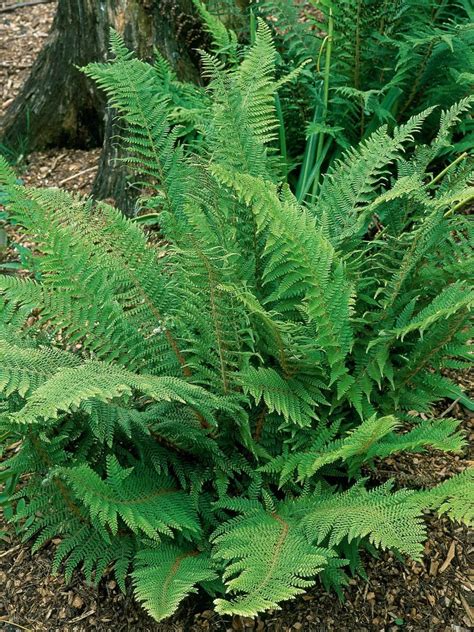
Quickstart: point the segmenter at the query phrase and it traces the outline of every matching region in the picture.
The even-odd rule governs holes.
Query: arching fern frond
[[[87,508],[92,522],[96,522],[104,527],[109,527],[113,535],[117,534],[119,526],[119,518],[135,533],[143,533],[153,539],[159,539],[159,534],[172,535],[172,529],[196,534],[200,528],[191,499],[187,494],[173,487],[173,481],[164,477],[149,478],[141,468],[122,468],[114,456],[109,456],[107,460],[107,479],[102,479],[93,469],[86,465],[69,468],[63,468],[57,471],[56,475],[61,477],[73,490]]]
[[[331,554],[328,550],[310,545],[296,522],[285,516],[260,510],[231,520],[223,524],[213,536],[213,557],[224,562],[226,566],[223,576],[229,598],[215,600],[217,612],[224,614],[232,613],[244,616],[254,616],[257,612],[270,608],[276,608],[280,602],[295,596],[314,583],[314,578],[326,565]]]
[[[407,143],[413,140],[414,134],[419,131],[424,121],[435,108],[430,108],[411,118],[406,124],[395,129],[392,137],[388,132],[387,127],[383,126],[356,148],[348,150],[344,158],[335,162],[326,176],[314,208],[319,217],[326,216],[331,240],[335,244],[353,235],[363,227],[359,220],[366,221],[361,212],[365,206],[369,205],[386,175],[388,168],[400,155]]]
[[[470,525],[474,525],[474,468],[468,468],[461,473],[441,483],[426,493],[428,499],[431,507],[435,509],[440,514],[446,514],[452,519]]]
[[[320,498],[315,497],[306,508],[307,514],[302,521],[302,525],[309,540],[322,543],[327,540],[330,547],[336,545],[345,538],[351,539],[368,536],[373,544],[382,548],[393,548],[419,559],[422,551],[426,532],[421,515],[422,511],[426,506],[423,495],[411,490],[403,490],[392,492],[392,483],[389,482],[368,492],[360,482],[345,492]]]
[[[196,407],[206,418],[212,419],[211,410],[218,400],[201,388],[187,383],[177,378],[138,375],[111,366],[104,363],[90,361],[73,367],[67,367],[57,372],[35,390],[23,408],[12,416],[12,421],[21,424],[30,424],[57,418],[59,414],[74,410],[84,402],[93,399],[104,402],[109,402],[115,398],[132,395],[134,389],[157,401],[176,401]]]
[[[72,354],[52,348],[29,348],[10,344],[0,338],[0,389],[7,397],[15,391],[23,397],[29,395],[61,369],[78,367],[81,363],[80,359]]]
[[[271,368],[262,368],[256,369],[250,367],[239,374],[239,379],[245,392],[251,393],[257,404],[263,399],[269,412],[275,411],[283,416],[286,421],[292,422],[300,426],[310,425],[312,421],[317,415],[316,407],[320,402],[327,403],[322,394],[318,383],[312,384],[296,378],[287,377],[286,379]]]
[[[147,612],[157,620],[161,620],[173,614],[181,601],[189,594],[196,592],[196,585],[214,580],[217,576],[213,561],[206,552],[182,548],[167,542],[163,542],[155,549],[143,549],[136,554],[132,576],[135,597],[144,607]]]

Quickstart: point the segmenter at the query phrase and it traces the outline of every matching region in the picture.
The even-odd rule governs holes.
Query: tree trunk
[[[14,150],[20,138],[24,139],[29,151],[50,146],[57,146],[85,148],[100,145],[102,141],[102,122],[104,99],[90,84],[89,80],[76,68],[95,59],[103,59],[106,50],[107,30],[99,9],[101,3],[87,0],[60,0],[50,35],[21,91],[5,115],[2,126],[2,142]]]
[[[38,57],[23,88],[6,113],[2,123],[0,136],[2,143],[13,149],[22,143],[30,151],[53,146],[83,148],[96,147],[103,143],[104,149],[93,194],[103,198],[111,198],[128,210],[134,197],[125,184],[123,168],[117,165],[118,150],[113,139],[116,131],[112,113],[107,113],[104,139],[105,100],[103,95],[78,68],[92,61],[104,61],[107,56],[109,31],[112,27],[123,35],[128,46],[136,51],[141,58],[151,58],[155,46],[172,64],[181,79],[198,80],[198,60],[194,50],[202,44],[202,31],[193,11],[192,0],[59,0],[57,11],[48,40]]]

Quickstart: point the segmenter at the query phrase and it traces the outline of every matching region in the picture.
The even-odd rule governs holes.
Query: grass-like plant
[[[344,149],[366,139],[382,124],[395,125],[404,123],[412,116],[435,104],[446,109],[462,98],[472,94],[472,80],[474,69],[474,15],[472,4],[467,0],[328,0],[312,0],[303,4],[294,0],[261,0],[250,5],[268,21],[274,34],[283,69],[291,68],[297,63],[309,60],[296,89],[283,89],[281,98],[288,136],[288,160],[291,165],[299,164],[303,147],[302,169],[293,171],[296,197],[301,200],[314,193],[320,183],[320,176]],[[459,152],[472,147],[474,139],[472,117],[466,117],[463,123],[463,132],[455,147]],[[425,132],[433,133],[434,117],[425,127]]]
[[[469,310],[471,304],[469,230],[462,208],[472,197],[472,164],[463,156],[434,177],[429,167],[449,145],[453,128],[470,105],[467,99],[440,114],[439,131],[429,144],[415,144],[429,108],[390,133],[384,126],[333,164],[311,204],[300,205],[285,181],[276,147],[279,125],[274,96],[284,81],[294,81],[298,72],[275,82],[275,49],[268,28],[260,21],[253,44],[241,60],[227,67],[215,57],[203,53],[203,68],[209,83],[204,99],[182,89],[161,60],[155,67],[138,60],[112,35],[113,62],[88,66],[86,72],[98,82],[123,120],[129,163],[150,191],[145,204],[159,225],[162,241],[149,242],[138,221],[125,218],[110,205],[59,191],[24,188],[4,161],[0,163],[0,181],[10,215],[34,244],[36,278],[0,276],[0,350],[1,430],[4,446],[21,441],[21,447],[6,457],[1,477],[8,484],[11,519],[36,549],[59,537],[53,569],[64,567],[68,579],[79,566],[96,583],[111,567],[124,591],[130,577],[136,597],[156,620],[171,615],[181,600],[199,586],[214,596],[217,611],[251,616],[299,594],[319,580],[340,591],[347,581],[345,566],[357,573],[360,549],[373,545],[420,558],[425,534],[422,512],[431,509],[469,523],[474,515],[472,470],[425,490],[397,489],[392,482],[374,487],[369,474],[373,461],[401,451],[462,450],[464,440],[454,419],[421,420],[410,411],[428,411],[436,399],[464,395],[440,370],[468,364]],[[181,142],[189,124],[195,131],[189,144]]]

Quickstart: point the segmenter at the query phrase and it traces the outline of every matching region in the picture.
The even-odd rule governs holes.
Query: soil
[[[31,67],[48,34],[50,26],[55,10],[55,3],[48,3],[0,13],[0,118],[13,100],[27,76]],[[10,0],[4,2],[0,1],[0,10],[16,4]]]
[[[6,632],[87,632],[96,630],[102,632],[195,632],[199,631],[220,632],[287,632],[294,630],[313,632],[394,632],[400,630],[419,632],[466,632],[474,627],[474,536],[468,530],[445,519],[429,515],[427,521],[429,532],[422,563],[396,559],[391,553],[381,552],[379,558],[365,557],[367,579],[351,579],[342,602],[318,586],[297,600],[284,604],[282,610],[270,612],[254,620],[245,618],[223,619],[213,611],[211,601],[201,594],[187,600],[173,619],[163,624],[154,623],[129,596],[121,594],[113,580],[105,577],[97,589],[87,585],[78,573],[68,586],[61,576],[51,577],[50,566],[58,541],[53,542],[32,556],[28,544],[21,543],[11,527],[0,521],[0,622]],[[45,38],[54,13],[55,3],[47,3],[0,14],[0,117],[18,90]],[[90,190],[101,150],[85,151],[55,149],[20,158],[20,177],[28,184],[36,186],[57,186],[87,194]],[[474,456],[467,450],[457,457],[434,451],[385,459],[377,465],[372,477],[379,482],[392,478],[400,485],[416,487],[430,486],[474,463]],[[439,404],[433,416],[448,415],[460,419],[472,446],[474,431],[474,415],[459,404],[446,401]],[[468,392],[473,393],[473,377],[463,373],[457,379]],[[18,238],[14,228],[7,230],[11,247]],[[16,256],[10,246],[2,252],[10,259]],[[0,8],[13,4],[11,0],[0,0]]]

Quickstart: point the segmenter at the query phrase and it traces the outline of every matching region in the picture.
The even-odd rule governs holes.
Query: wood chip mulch
[[[96,630],[102,632],[287,632],[291,631],[318,632],[467,632],[474,628],[474,535],[464,527],[432,515],[427,517],[429,534],[422,563],[395,559],[391,553],[382,552],[378,559],[364,556],[368,581],[351,579],[342,602],[318,586],[297,600],[284,604],[282,610],[270,612],[254,620],[238,617],[223,619],[213,611],[211,601],[201,594],[187,600],[173,619],[163,624],[154,623],[134,602],[131,595],[121,595],[112,577],[105,578],[96,589],[87,585],[80,574],[76,574],[71,584],[66,585],[63,578],[50,576],[51,559],[60,540],[55,540],[33,556],[27,544],[21,543],[11,527],[0,521],[0,632],[87,632]],[[0,117],[17,93],[47,35],[55,9],[55,3],[48,3],[0,14]],[[100,150],[86,151],[56,149],[32,154],[22,166],[20,176],[27,184],[38,186],[56,186],[88,194],[94,178]],[[393,477],[399,486],[428,487],[472,464],[474,458],[467,448],[463,454],[455,457],[430,450],[423,454],[395,456],[380,462],[372,476],[380,482]],[[434,414],[438,416],[450,408],[449,415],[459,418],[472,444],[473,432],[473,415],[459,404],[441,402]],[[7,237],[11,243],[0,254],[0,259],[15,259],[14,242],[24,239],[14,228],[7,228]],[[463,373],[458,379],[469,393],[474,393],[472,376]]]
[[[39,51],[47,38],[56,7],[56,2],[27,7],[4,13],[0,13],[0,118],[13,100],[27,76],[32,65]],[[12,6],[12,2],[0,2],[0,7]]]

